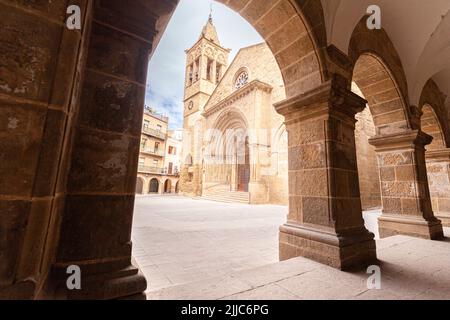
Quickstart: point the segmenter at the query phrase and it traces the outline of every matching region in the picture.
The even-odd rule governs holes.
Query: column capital
[[[427,160],[431,160],[434,162],[449,162],[450,160],[450,148],[444,148],[446,149],[433,150],[427,151],[426,154],[426,158]]]
[[[341,83],[336,80],[330,80],[309,91],[287,99],[275,104],[274,106],[277,112],[286,117],[286,123],[298,120],[307,120],[310,118],[315,118],[326,115],[333,111],[352,117],[357,113],[363,111],[366,106],[367,101],[357,95],[348,89],[344,87]]]
[[[377,135],[369,139],[370,144],[376,147],[376,151],[392,151],[406,149],[414,149],[418,147],[423,147],[431,143],[433,139],[433,137],[425,133],[420,130],[408,130],[398,133],[389,134],[381,135]]]

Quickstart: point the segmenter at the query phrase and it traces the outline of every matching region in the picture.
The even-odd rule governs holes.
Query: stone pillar
[[[63,184],[67,150],[70,143],[70,127],[77,109],[82,70],[85,57],[91,11],[90,0],[73,0],[71,4],[80,6],[82,14],[82,30],[69,30],[65,24],[68,2],[61,0],[49,1],[0,1],[0,17],[2,26],[0,30],[0,199],[0,299],[38,299],[45,294],[46,283],[55,254],[58,238],[58,223],[65,197]]]
[[[287,223],[280,227],[280,259],[284,260],[299,256],[303,256],[340,269],[358,268],[377,262],[374,235],[365,228],[362,216],[358,178],[355,144],[355,115],[364,109],[366,101],[334,82],[329,81],[306,93],[281,102],[275,106],[278,112],[285,116],[287,129],[289,136],[289,213]]]
[[[164,190],[165,186],[164,180],[159,180],[159,184],[158,193],[160,195],[164,194]]]
[[[440,220],[445,227],[450,227],[450,149],[434,150],[425,152],[429,185],[431,197],[433,211],[436,217]]]
[[[63,299],[96,299],[143,298],[146,287],[146,280],[132,261],[131,230],[135,196],[134,192],[136,181],[146,83],[146,73],[149,57],[157,42],[158,28],[164,26],[164,21],[158,20],[158,16],[169,18],[176,3],[150,7],[138,1],[127,2],[110,0],[106,1],[94,1],[94,15],[91,31],[79,111],[76,118],[66,187],[67,192],[61,220],[60,239],[52,275],[56,286],[56,297]],[[80,266],[82,290],[69,291],[66,286],[67,268],[70,264]]]
[[[425,160],[425,145],[431,143],[432,137],[418,130],[409,130],[404,132],[387,135],[376,136],[369,141],[376,149],[380,174],[383,213],[379,220],[379,229],[381,238],[399,234],[414,236],[429,239],[439,239],[443,237],[442,223],[434,217],[431,204]]]

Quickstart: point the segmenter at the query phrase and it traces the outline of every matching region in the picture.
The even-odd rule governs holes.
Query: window
[[[193,81],[193,65],[191,64],[188,68],[189,72],[188,70],[188,86],[191,85],[192,85]]]
[[[155,149],[154,147],[155,151],[158,151],[160,144],[159,142],[155,142]]]
[[[139,166],[144,166],[145,164],[145,158],[141,158],[143,157],[139,158]]]
[[[159,164],[158,160],[154,159],[153,161],[153,165],[154,167],[158,167],[158,162]]]
[[[157,129],[160,133],[162,131],[162,127],[159,123],[157,126]]]
[[[169,154],[173,154],[173,147],[171,146],[169,146],[168,152]]]
[[[173,149],[173,153],[171,154],[176,155],[177,154],[177,150],[174,146]]]
[[[216,84],[220,82],[222,75],[221,76],[222,70],[222,66],[221,64],[217,64],[216,67]]]
[[[207,80],[212,81],[213,65],[213,60],[209,59],[208,58],[207,69]]]
[[[196,69],[195,72],[195,80],[193,81],[198,81],[199,79],[199,73],[200,65],[200,61],[198,58],[195,63],[196,68],[194,69]]]
[[[144,120],[144,124],[143,125],[144,129],[148,129],[150,125],[150,124],[149,120]]]
[[[235,84],[235,88],[238,89],[242,88],[242,87],[248,83],[249,77],[248,73],[245,71],[244,71],[240,73],[236,79]]]
[[[147,141],[147,139],[142,139],[141,144],[141,148],[144,149],[145,149]]]

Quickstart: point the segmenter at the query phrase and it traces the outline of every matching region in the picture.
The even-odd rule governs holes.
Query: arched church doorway
[[[159,181],[155,178],[153,178],[150,182],[149,193],[158,193],[159,191]]]

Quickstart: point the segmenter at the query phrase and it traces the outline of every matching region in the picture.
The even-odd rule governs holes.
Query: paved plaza
[[[278,227],[286,221],[287,207],[270,205],[256,206],[241,204],[232,204],[174,196],[138,196],[136,202],[133,229],[133,256],[148,280],[148,291],[229,274],[236,271],[248,269],[273,263],[278,261]]]
[[[380,289],[368,289],[367,282],[370,275],[364,271],[356,272],[343,272],[325,265],[301,257],[260,267],[228,274],[228,275],[150,292],[147,296],[149,300],[295,300],[326,299],[374,300],[372,299],[407,300],[415,299],[424,300],[450,300],[450,237],[450,230],[446,227],[445,232],[447,238],[442,241],[433,241],[403,236],[394,236],[377,241],[377,252],[380,269]]]
[[[148,299],[364,299],[450,299],[450,238],[450,229],[444,229],[447,237],[444,241],[432,241],[403,236],[395,236],[377,241],[377,251],[382,273],[382,290],[368,290],[366,283],[368,276],[365,271],[353,273],[343,272],[302,257],[278,263],[278,227],[286,221],[287,207],[279,206],[258,206],[224,203],[174,196],[145,196],[137,198],[133,231],[134,250],[133,255],[148,280]],[[366,227],[376,234],[378,211],[364,212]]]

